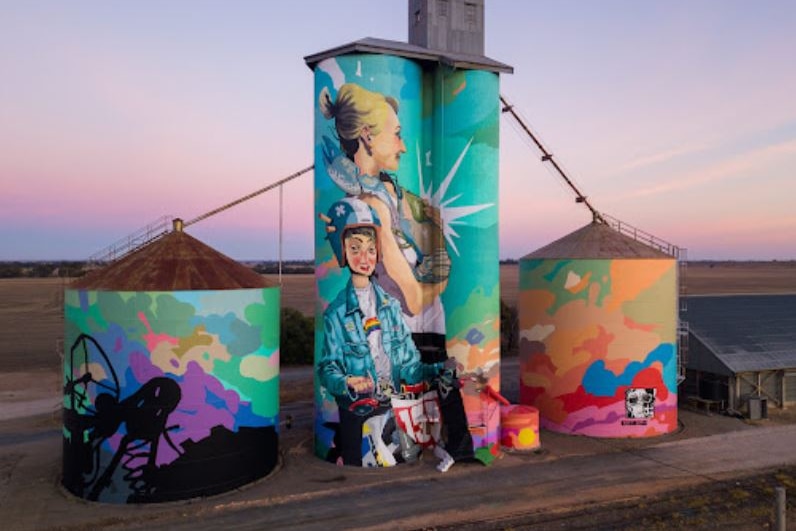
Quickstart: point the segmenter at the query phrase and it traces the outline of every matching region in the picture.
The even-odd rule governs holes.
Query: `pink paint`
[[[536,407],[521,405],[505,405],[501,407],[501,445],[507,449],[522,450],[532,450],[540,447],[539,424],[539,411]]]
[[[148,331],[148,333],[143,335],[143,339],[144,339],[150,352],[154,351],[158,344],[165,342],[175,345],[179,344],[179,339],[173,336],[166,334],[155,334],[145,314],[142,312],[138,312],[138,316],[141,321]]]

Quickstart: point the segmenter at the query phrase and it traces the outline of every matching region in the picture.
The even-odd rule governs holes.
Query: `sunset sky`
[[[366,37],[407,41],[407,0],[269,1],[0,1],[0,259],[83,259],[164,215],[192,219],[312,164],[313,75],[303,57]],[[688,250],[688,259],[796,259],[796,2],[788,0],[530,1],[486,0],[486,55],[514,67],[514,74],[501,75],[502,91],[597,209]],[[500,257],[518,258],[590,222],[590,216],[504,114],[500,150]],[[189,228],[189,233],[236,260],[277,258],[278,193],[268,193]],[[312,173],[284,186],[284,258],[311,259],[313,251]]]

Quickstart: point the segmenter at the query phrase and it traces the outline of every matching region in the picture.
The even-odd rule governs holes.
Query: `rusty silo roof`
[[[175,230],[122,259],[72,282],[69,288],[80,289],[118,291],[163,291],[240,289],[269,287],[273,284],[251,269],[239,263],[180,230]]]
[[[642,258],[647,259],[674,259],[674,257],[659,250],[618,232],[606,224],[597,222],[593,222],[523,257],[523,259],[624,259]]]

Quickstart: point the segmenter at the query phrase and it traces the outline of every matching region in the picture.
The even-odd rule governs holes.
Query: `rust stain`
[[[122,259],[72,282],[70,288],[115,291],[161,291],[247,289],[269,287],[274,285],[258,273],[210,247],[184,232],[174,231]]]

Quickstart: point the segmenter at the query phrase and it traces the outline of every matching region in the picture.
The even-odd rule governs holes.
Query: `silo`
[[[594,222],[522,258],[519,268],[520,378],[520,403],[539,408],[541,427],[557,432],[598,437],[651,437],[673,432],[677,426],[677,262],[675,258],[620,233],[605,224]]]
[[[280,291],[261,276],[183,232],[175,222],[175,230],[117,262],[73,282],[65,294],[63,485],[76,496],[90,500],[117,503],[142,503],[181,500],[224,492],[268,475],[278,459],[279,320]]]
[[[511,68],[484,57],[377,39],[364,39],[305,58],[315,75],[315,264],[318,298],[316,309],[316,456],[329,461],[352,466],[383,467],[414,460],[415,447],[444,446],[452,459],[493,459],[499,448],[499,406],[475,388],[475,376],[499,390],[498,174],[499,74]],[[348,255],[356,249],[347,247],[364,224],[371,227],[366,245],[380,249],[369,269],[354,269]],[[441,418],[443,439],[423,435],[433,418]],[[412,395],[412,407],[398,397]],[[379,301],[376,310],[367,298]]]

